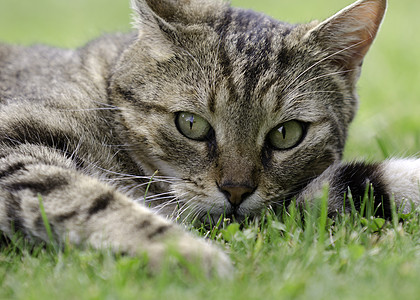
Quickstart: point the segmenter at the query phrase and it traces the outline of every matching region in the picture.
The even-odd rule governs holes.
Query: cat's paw
[[[216,275],[222,278],[229,278],[233,273],[234,269],[231,261],[227,254],[217,247],[204,239],[195,237],[189,234],[186,234],[177,241],[177,248],[178,253],[187,259],[190,263],[199,265],[205,272],[208,276]]]
[[[153,272],[159,272],[164,267],[176,265],[186,269],[201,272],[206,276],[217,276],[223,278],[230,278],[234,271],[232,263],[227,254],[210,242],[186,232],[177,232],[174,236],[167,237],[155,243],[153,247],[147,251],[150,266]]]

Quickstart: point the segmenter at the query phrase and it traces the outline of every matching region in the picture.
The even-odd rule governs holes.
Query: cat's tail
[[[328,188],[328,213],[331,215],[341,212],[350,212],[355,209],[360,211],[364,207],[366,208],[365,202],[370,201],[374,215],[390,219],[393,213],[393,206],[395,203],[395,211],[403,213],[407,213],[420,205],[420,159],[393,159],[378,163],[353,162],[351,163],[338,163],[331,166],[318,177],[314,180],[301,192],[297,198],[297,202],[300,206],[316,202],[324,192],[325,188]]]

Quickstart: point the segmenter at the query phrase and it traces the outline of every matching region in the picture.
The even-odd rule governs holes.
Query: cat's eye
[[[304,136],[304,124],[301,122],[293,120],[294,121],[289,121],[281,124],[269,132],[268,137],[268,141],[272,147],[278,150],[285,150],[290,149],[298,145],[302,140]]]
[[[201,117],[195,114],[187,112],[181,112],[176,115],[176,125],[178,129],[182,134],[188,138],[201,141],[205,139],[208,135],[211,127],[208,121]]]

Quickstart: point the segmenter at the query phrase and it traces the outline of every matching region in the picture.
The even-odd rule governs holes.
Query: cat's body
[[[227,259],[210,245],[191,236],[142,205],[151,206],[160,214],[190,220],[215,221],[223,214],[238,220],[259,214],[266,207],[281,207],[295,196],[300,204],[315,199],[326,183],[330,185],[329,213],[343,210],[343,199],[349,188],[357,205],[368,183],[372,184],[377,204],[386,207],[381,211],[389,218],[391,198],[395,197],[397,206],[402,207],[407,199],[419,203],[420,160],[386,162],[374,165],[339,163],[349,126],[357,107],[355,88],[362,61],[379,27],[386,5],[384,0],[360,1],[324,23],[314,23],[296,26],[279,22],[260,14],[230,7],[223,2],[199,0],[185,1],[134,1],[139,31],[135,34],[105,36],[78,50],[61,50],[38,46],[27,48],[0,44],[0,230],[10,235],[19,230],[32,237],[49,240],[38,207],[41,198],[56,239],[102,247],[108,246],[116,250],[131,253],[148,252],[153,264],[158,264],[169,242],[186,257],[204,257],[205,263],[222,273],[229,269]]]

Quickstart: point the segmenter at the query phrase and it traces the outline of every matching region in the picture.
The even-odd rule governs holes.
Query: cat
[[[408,210],[419,203],[420,159],[393,160],[373,164],[340,162],[349,126],[356,112],[358,99],[355,88],[363,60],[381,24],[386,8],[386,0],[359,0],[325,21],[293,25],[275,20],[261,13],[232,7],[222,0],[131,0],[135,16],[135,33],[105,35],[76,50],[58,49],[40,45],[29,47],[0,44],[0,231],[11,237],[17,230],[33,240],[49,241],[39,207],[43,204],[55,241],[108,249],[133,255],[148,254],[151,268],[158,268],[170,247],[190,260],[198,259],[205,269],[226,275],[231,269],[229,258],[218,248],[182,229],[175,221],[216,222],[221,216],[239,222],[248,217],[258,216],[264,209],[285,207],[294,198],[300,206],[314,202],[327,184],[329,188],[328,213],[351,212],[350,204],[344,200],[350,194],[357,209],[369,183],[379,212],[385,217],[390,218],[392,199],[400,210]]]

